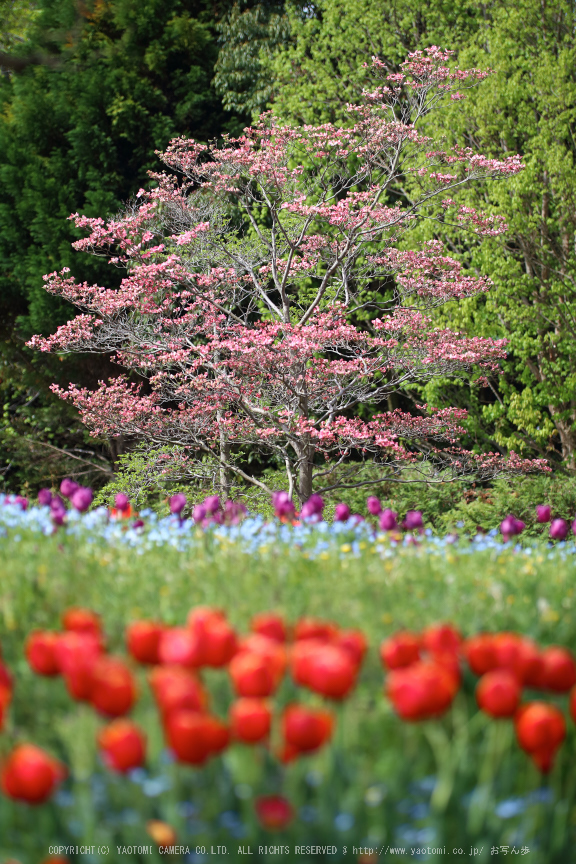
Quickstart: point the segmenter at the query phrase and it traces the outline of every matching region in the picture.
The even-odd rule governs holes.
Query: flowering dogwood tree
[[[408,466],[430,480],[543,469],[545,463],[466,452],[456,446],[465,412],[451,409],[414,416],[395,410],[362,421],[354,410],[363,404],[381,405],[387,396],[409,382],[473,370],[494,370],[505,353],[504,341],[468,337],[433,327],[428,311],[434,306],[490,290],[489,278],[471,276],[434,240],[415,253],[398,249],[403,235],[417,220],[429,217],[429,204],[440,196],[446,217],[475,235],[495,236],[506,229],[502,221],[455,203],[457,189],[481,178],[505,177],[521,170],[520,158],[489,159],[468,149],[443,149],[419,131],[420,122],[443,99],[464,99],[460,91],[485,78],[486,72],[448,68],[450,53],[434,48],[410,55],[400,74],[390,74],[376,57],[371,64],[379,80],[361,105],[349,105],[350,124],[342,129],[329,124],[296,128],[281,125],[269,114],[239,138],[207,146],[191,140],[175,139],[161,158],[177,174],[154,174],[156,186],[112,222],[73,215],[76,225],[90,232],[75,248],[109,256],[112,263],[128,268],[119,290],[76,283],[65,271],[45,276],[47,290],[71,301],[83,312],[48,338],[34,337],[29,344],[50,352],[109,352],[129,373],[101,385],[95,392],[75,387],[53,390],[76,405],[94,435],[130,435],[157,448],[178,446],[190,464],[217,471],[224,494],[235,479],[268,489],[250,470],[247,453],[259,450],[273,456],[286,470],[289,490],[303,501],[316,491],[354,482],[354,464],[335,472],[351,454],[368,456],[381,466],[381,480]],[[411,177],[420,190],[410,206],[403,206],[397,192]],[[391,286],[374,298],[373,285]]]

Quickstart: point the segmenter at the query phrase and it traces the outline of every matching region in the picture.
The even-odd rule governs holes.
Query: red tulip
[[[55,658],[59,669],[64,677],[68,691],[73,698],[80,701],[89,701],[92,688],[92,677],[94,668],[101,655],[102,647],[98,637],[91,633],[81,633],[73,631],[59,634],[54,647]]]
[[[10,691],[13,689],[13,683],[12,676],[7,667],[0,660],[0,687],[3,687]]]
[[[542,655],[537,645],[530,639],[524,637],[521,639],[520,648],[514,670],[521,684],[528,687],[540,687],[543,665]]]
[[[390,670],[408,667],[418,661],[420,657],[420,638],[415,634],[409,631],[399,631],[382,643],[380,647],[380,655],[382,663],[385,667]]]
[[[10,798],[24,801],[30,804],[41,804],[49,798],[58,782],[64,778],[65,774],[64,766],[40,748],[30,744],[20,744],[9,755],[3,767],[1,777],[1,784],[3,792]]]
[[[211,715],[206,715],[206,731],[211,755],[217,755],[223,751],[229,745],[230,739],[230,731],[227,725],[218,718]]]
[[[511,632],[503,632],[494,634],[481,634],[466,641],[464,648],[464,652],[472,671],[479,675],[483,674],[494,669],[504,669],[515,675],[518,681],[526,686],[538,686],[541,668],[541,656],[537,646],[532,640]]]
[[[164,630],[163,625],[157,622],[144,620],[131,623],[127,628],[126,635],[127,647],[129,652],[134,659],[140,663],[152,665],[160,662],[159,653],[160,640]]]
[[[255,804],[255,809],[258,820],[265,830],[283,830],[292,822],[294,815],[294,811],[292,806],[283,796],[267,796],[256,799]]]
[[[235,656],[230,664],[229,671],[236,694],[242,697],[268,697],[274,692],[275,684],[273,674],[265,658],[261,655],[244,652]]]
[[[439,624],[427,628],[422,635],[422,643],[425,650],[433,654],[459,654],[463,640],[461,634],[456,628],[449,624]]]
[[[408,667],[394,670],[387,677],[385,690],[399,716],[407,721],[417,721],[439,716],[449,708],[458,689],[458,681],[448,668],[433,662],[419,662]]]
[[[272,713],[268,703],[263,699],[241,698],[232,704],[229,717],[232,737],[243,742],[251,744],[259,742],[268,737],[271,727]]]
[[[36,674],[44,676],[54,676],[59,674],[59,668],[56,656],[56,645],[59,638],[59,634],[47,631],[35,631],[29,635],[26,642],[25,651],[28,662],[31,668]]]
[[[111,723],[98,733],[98,744],[105,764],[111,769],[120,773],[124,773],[143,764],[145,760],[146,744],[146,737],[142,730],[132,721],[125,719],[118,719]]]
[[[9,705],[11,700],[12,695],[11,690],[4,686],[5,685],[0,684],[0,732],[4,728],[5,716]]]
[[[262,656],[265,660],[273,676],[275,688],[279,684],[285,673],[288,661],[287,652],[285,646],[267,637],[256,633],[248,636],[241,640],[238,649],[238,654],[248,653]]]
[[[192,673],[180,667],[166,667],[156,667],[149,675],[149,683],[164,720],[172,713],[184,709],[200,713],[206,712],[208,708],[208,696],[199,679]]]
[[[177,760],[185,763],[199,766],[205,763],[212,751],[213,741],[211,725],[204,714],[188,710],[181,710],[171,713],[168,717],[165,726],[167,741]]]
[[[542,668],[540,676],[540,686],[544,689],[559,693],[568,692],[576,683],[576,665],[572,653],[567,649],[556,646],[550,646],[542,651],[541,655],[542,663]]]
[[[235,632],[225,620],[214,618],[207,620],[203,627],[203,663],[209,667],[220,668],[229,664],[237,649],[237,638]]]
[[[515,722],[516,733],[519,744],[522,749],[529,753],[549,751],[554,752],[563,742],[566,732],[566,724],[561,711],[556,707],[547,703],[534,701],[521,706],[516,715]]]
[[[136,684],[132,673],[122,660],[110,657],[100,657],[95,665],[92,674],[92,687],[90,697],[90,702],[97,711],[106,716],[117,717],[128,713],[135,703],[137,696]]]
[[[334,645],[342,649],[348,653],[355,664],[359,667],[362,662],[368,647],[367,639],[360,630],[347,630],[339,632],[334,641]]]
[[[302,705],[292,704],[285,709],[282,719],[283,736],[287,744],[299,752],[306,753],[312,752],[318,749],[329,740],[332,734],[334,723],[333,715],[326,710],[312,709]]]
[[[161,664],[178,665],[189,668],[199,667],[204,661],[203,647],[200,636],[183,627],[165,628],[159,638],[158,656]]]
[[[464,654],[472,672],[479,676],[483,675],[489,671],[496,668],[497,661],[493,634],[486,633],[482,633],[468,639],[464,643],[463,648]]]
[[[510,632],[497,633],[493,637],[493,642],[497,668],[503,668],[513,672],[522,680],[524,676],[524,665],[523,661],[525,652],[525,645],[528,641],[516,633]]]
[[[274,613],[261,613],[254,616],[251,623],[251,630],[254,632],[280,643],[286,642],[288,634],[285,622],[281,615]]]
[[[62,616],[62,623],[65,630],[82,633],[90,633],[97,636],[101,635],[101,627],[100,616],[91,610],[78,607],[71,607],[64,612]]]
[[[341,699],[347,696],[356,682],[357,666],[346,651],[332,645],[323,645],[308,654],[308,669],[306,673],[307,686],[314,691],[329,698]]]
[[[295,637],[296,641],[314,639],[330,642],[335,638],[338,632],[338,628],[334,623],[311,617],[304,617],[297,622],[295,628]]]
[[[199,606],[191,610],[188,616],[187,625],[191,630],[201,630],[207,621],[215,619],[225,621],[226,617],[224,611],[215,607]]]
[[[442,667],[451,675],[454,685],[457,690],[460,686],[462,677],[460,662],[458,655],[451,653],[434,654],[430,657],[429,662]]]
[[[516,677],[510,672],[506,670],[494,670],[485,674],[480,680],[476,689],[476,697],[479,707],[486,713],[496,718],[513,716],[520,702],[521,694],[521,688]]]
[[[59,670],[65,677],[70,670],[76,667],[80,661],[95,660],[102,652],[102,643],[98,636],[91,633],[83,633],[72,631],[58,634],[54,647],[55,658]]]
[[[309,686],[308,674],[310,669],[310,658],[316,651],[325,646],[326,642],[322,640],[314,639],[307,639],[296,642],[292,647],[290,657],[290,672],[295,683],[301,686]]]

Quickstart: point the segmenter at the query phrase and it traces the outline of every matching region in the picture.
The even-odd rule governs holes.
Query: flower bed
[[[255,861],[278,860],[277,846],[288,849],[283,860],[470,860],[488,861],[508,853],[536,862],[570,861],[575,800],[570,771],[574,746],[572,681],[574,648],[572,543],[542,541],[532,545],[496,536],[439,540],[414,527],[391,531],[350,516],[329,525],[312,515],[296,522],[245,518],[234,524],[202,524],[174,513],[164,519],[148,514],[69,510],[56,527],[49,505],[24,509],[19,501],[0,507],[6,534],[0,545],[3,584],[0,606],[4,660],[15,685],[3,688],[5,726],[0,743],[8,794],[0,795],[0,850],[25,864],[42,860],[51,845],[94,846],[93,861],[160,859],[162,843],[182,845],[188,861],[224,860],[239,861],[250,850]],[[223,653],[220,668],[198,660],[194,635],[198,604],[229,609],[229,617],[211,614]],[[32,792],[47,800],[37,806],[26,803],[17,773],[31,768],[44,779]],[[67,613],[59,624],[62,607],[70,605],[95,607],[100,613]],[[334,847],[334,852],[295,853],[296,847]],[[173,698],[186,700],[177,719],[170,719]],[[430,629],[442,616],[456,622],[450,629]],[[281,610],[281,619],[256,617],[268,608]]]
[[[440,538],[424,527],[419,511],[409,511],[400,523],[397,514],[383,508],[377,498],[368,498],[368,512],[374,517],[371,522],[351,512],[345,503],[337,505],[334,522],[328,523],[322,519],[323,502],[320,496],[313,496],[298,515],[286,493],[276,493],[276,518],[271,520],[249,515],[241,505],[229,501],[224,508],[215,495],[193,508],[191,517],[181,516],[187,502],[183,494],[171,497],[171,514],[162,518],[149,509],[134,514],[125,495],[117,495],[124,507],[88,509],[92,499],[91,491],[80,488],[71,494],[72,506],[67,510],[60,496],[39,498],[47,503],[29,507],[25,498],[0,495],[0,532],[14,529],[51,535],[55,530],[78,537],[87,542],[103,541],[113,545],[124,544],[140,552],[159,546],[167,545],[183,551],[191,550],[206,541],[206,536],[219,545],[235,544],[242,551],[252,554],[280,545],[289,550],[302,550],[311,558],[336,549],[343,555],[358,555],[368,546],[383,557],[390,557],[399,547],[422,546],[429,554],[445,554],[456,545],[465,554],[489,550],[498,552],[512,548],[519,553],[531,555],[535,549],[546,548],[549,556],[571,557],[576,551],[576,545],[569,525],[564,519],[552,518],[550,506],[540,505],[537,509],[539,522],[544,523],[540,541],[519,541],[525,523],[510,515],[496,529],[460,538],[456,532]]]
[[[147,846],[154,855],[179,845],[191,861],[209,860],[209,851],[226,848],[226,860],[241,860],[247,849],[260,850],[253,860],[270,860],[278,843],[290,851],[297,846],[331,847],[330,860],[346,860],[350,846],[357,861],[378,861],[384,846],[406,850],[395,859],[461,860],[481,847],[484,861],[497,854],[529,855],[532,861],[560,861],[575,837],[568,815],[576,803],[571,771],[576,713],[576,663],[570,651],[558,646],[545,647],[511,632],[480,633],[464,639],[453,625],[434,625],[421,632],[400,630],[381,643],[378,651],[384,671],[384,693],[372,670],[363,669],[369,646],[361,629],[346,630],[327,620],[305,617],[290,625],[277,613],[261,613],[253,617],[249,634],[239,634],[219,608],[194,607],[183,624],[171,626],[152,620],[135,621],[126,628],[124,656],[108,654],[101,618],[86,608],[68,608],[62,616],[63,630],[30,632],[25,645],[26,664],[45,681],[44,698],[65,688],[68,700],[64,756],[18,738],[9,721],[11,696],[18,693],[18,677],[0,665],[0,705],[5,726],[1,783],[4,796],[0,810],[6,848],[27,852],[19,833],[28,825],[39,848],[83,845],[112,851]],[[41,823],[31,810],[42,807]],[[101,851],[93,859],[109,860]]]

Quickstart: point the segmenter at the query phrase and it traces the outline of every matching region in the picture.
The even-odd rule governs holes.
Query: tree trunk
[[[576,433],[573,428],[573,421],[563,420],[558,416],[559,412],[558,407],[549,405],[549,409],[552,420],[559,434],[562,452],[562,457],[565,462],[568,469],[572,471],[576,471]]]
[[[301,505],[307,501],[312,496],[313,450],[309,445],[303,445],[300,455],[298,493],[299,500]]]
[[[219,493],[224,503],[230,496],[230,474],[228,469],[224,463],[228,463],[229,459],[229,452],[230,448],[225,432],[220,425],[221,417],[221,412],[217,410],[217,420],[219,424],[220,463],[219,474]]]

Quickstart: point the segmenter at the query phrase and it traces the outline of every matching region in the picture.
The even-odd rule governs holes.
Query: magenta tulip
[[[369,513],[374,516],[378,516],[382,511],[382,506],[380,500],[374,496],[370,496],[367,500],[367,508]]]
[[[350,509],[348,505],[344,503],[340,503],[336,505],[334,517],[334,521],[338,521],[345,522],[350,518],[351,513]]]
[[[79,485],[74,481],[69,478],[62,479],[60,486],[60,494],[67,498],[71,498],[72,494],[79,488]]]
[[[44,488],[39,491],[38,496],[38,503],[42,506],[49,506],[52,500],[52,494],[51,490],[47,488]]]
[[[419,511],[408,511],[405,518],[404,523],[404,527],[408,530],[419,530],[423,528],[423,522],[422,513]]]
[[[115,508],[121,511],[128,509],[129,505],[129,500],[127,496],[123,493],[118,493],[115,497]]]
[[[295,506],[287,492],[283,491],[277,491],[272,494],[272,503],[276,517],[279,518],[283,518],[292,517],[295,513]]]
[[[70,497],[70,501],[73,507],[80,512],[85,512],[91,505],[93,498],[93,491],[88,487],[79,486],[72,494]]]
[[[384,509],[380,515],[379,523],[380,527],[383,531],[391,531],[397,528],[397,513],[388,508]]]
[[[551,539],[558,540],[562,541],[566,539],[568,532],[568,526],[565,520],[558,518],[552,521],[550,528],[549,535]]]
[[[538,505],[536,508],[537,518],[537,522],[542,524],[550,522],[551,516],[551,505]]]
[[[324,506],[324,502],[321,496],[317,494],[313,494],[303,506],[300,515],[302,519],[314,519],[317,521],[321,518]]]

